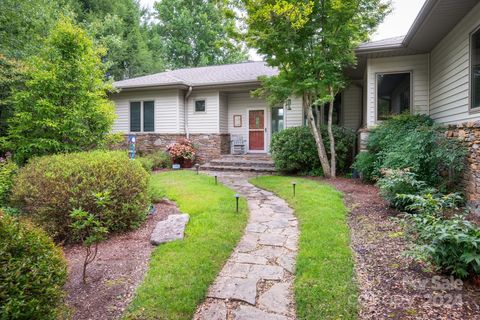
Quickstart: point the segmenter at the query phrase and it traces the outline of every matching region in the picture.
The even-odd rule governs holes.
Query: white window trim
[[[474,86],[473,77],[473,50],[472,39],[474,35],[478,32],[480,32],[480,26],[477,26],[475,29],[470,32],[469,37],[469,65],[468,72],[469,82],[468,103],[468,108],[469,114],[475,114],[480,112],[480,107],[473,107],[473,84]]]
[[[205,98],[197,98],[193,100],[193,112],[196,114],[203,114],[207,113],[207,99]],[[204,101],[205,106],[205,110],[203,111],[196,111],[196,102],[199,101]]]
[[[381,75],[386,75],[399,74],[406,73],[410,74],[410,103],[409,110],[411,114],[413,109],[414,95],[413,79],[414,75],[413,70],[403,70],[405,71],[377,72],[375,74],[375,82],[374,80],[375,85],[374,96],[375,118],[375,122],[377,123],[381,123],[385,120],[379,120],[378,117],[379,116],[378,111],[378,76]]]
[[[128,130],[130,134],[149,133],[155,133],[156,131],[156,101],[154,100],[144,99],[146,100],[129,100],[128,107]],[[151,131],[144,131],[144,102],[149,102],[152,101],[154,106],[154,117],[153,130]],[[136,102],[140,102],[140,131],[131,131],[131,103],[135,103]]]

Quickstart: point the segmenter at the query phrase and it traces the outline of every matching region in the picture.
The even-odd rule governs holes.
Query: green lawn
[[[241,213],[236,215],[234,192],[222,185],[215,185],[213,177],[198,175],[189,171],[177,171],[156,174],[152,176],[151,185],[152,191],[175,201],[182,212],[190,214],[190,220],[187,226],[185,239],[161,245],[154,250],[146,277],[138,289],[135,297],[126,314],[126,319],[191,319],[198,304],[202,302],[209,286],[213,281],[243,233],[247,219],[247,207],[245,199],[241,199],[240,205]]]
[[[343,203],[342,194],[330,186],[307,179],[275,176],[265,176],[250,180],[252,183],[259,187],[273,192],[286,200],[295,211],[300,223],[300,231],[299,254],[297,260],[295,287],[295,295],[298,319],[356,319],[357,313],[357,289],[354,277],[352,254],[349,245],[349,231],[346,221],[347,212]],[[296,181],[296,198],[293,197],[292,186],[292,181]]]

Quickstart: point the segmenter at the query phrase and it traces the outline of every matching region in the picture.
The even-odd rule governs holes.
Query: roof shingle
[[[148,87],[155,86],[169,86],[173,85],[202,86],[241,83],[248,82],[256,82],[260,76],[273,76],[278,74],[278,70],[269,66],[264,62],[246,62],[244,63],[201,67],[180,69],[129,79],[115,82],[114,86],[119,89]]]

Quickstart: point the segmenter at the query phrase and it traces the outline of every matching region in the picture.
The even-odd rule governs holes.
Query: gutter
[[[188,100],[192,92],[193,88],[192,86],[189,86],[188,90],[184,98],[184,125],[185,133],[188,140],[189,138],[188,119]]]

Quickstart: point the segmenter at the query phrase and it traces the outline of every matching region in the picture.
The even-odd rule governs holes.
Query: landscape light
[[[293,193],[294,198],[296,194],[296,182],[294,181],[292,181]]]
[[[239,200],[240,196],[239,194],[235,194],[236,202],[236,211],[238,214],[239,210]]]

